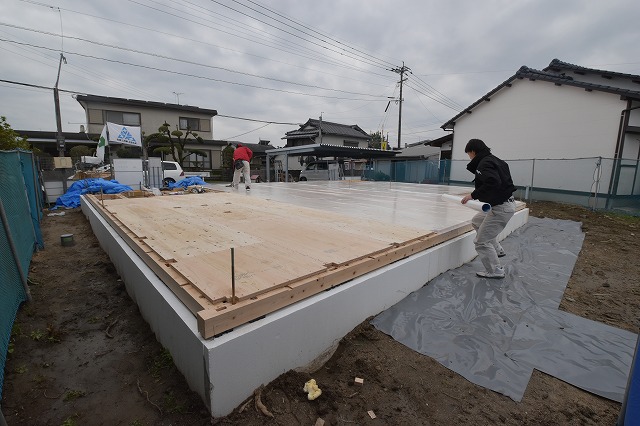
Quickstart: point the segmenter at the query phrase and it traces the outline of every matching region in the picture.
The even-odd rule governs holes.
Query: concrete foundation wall
[[[177,368],[182,372],[191,388],[201,396],[215,417],[226,415],[251,395],[254,389],[269,382],[290,369],[302,369],[312,364],[317,367],[330,356],[340,339],[365,319],[390,307],[440,274],[472,260],[476,255],[473,243],[475,233],[471,232],[435,247],[372,272],[327,291],[270,314],[261,319],[209,340],[203,340],[198,333],[195,318],[186,308],[109,226],[89,204],[83,201],[81,207],[90,220],[94,232],[124,281],[128,292],[138,305],[143,316],[150,325],[158,340],[172,355]],[[527,222],[528,213],[526,209],[516,213],[500,237],[504,237]]]

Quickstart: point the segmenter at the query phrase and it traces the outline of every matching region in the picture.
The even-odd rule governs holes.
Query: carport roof
[[[383,150],[370,148],[362,148],[338,145],[324,144],[310,144],[306,145],[292,147],[277,148],[266,151],[268,156],[279,155],[281,154],[298,156],[299,155],[311,155],[319,157],[329,157],[333,156],[338,157],[361,158],[371,159],[372,158],[390,158],[395,156],[398,151]]]

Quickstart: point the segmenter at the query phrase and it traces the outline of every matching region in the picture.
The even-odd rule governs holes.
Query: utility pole
[[[319,126],[319,143],[322,144],[322,128],[321,130],[322,122],[322,111],[320,115]]]
[[[410,68],[405,66],[403,61],[402,67],[396,67],[389,70],[400,74],[400,79],[399,83],[400,85],[399,108],[398,132],[398,150],[401,146],[401,131],[402,109],[402,105],[403,99],[402,95],[403,91],[403,82],[405,81],[404,74],[405,72],[410,71]]]
[[[59,152],[59,157],[64,157],[65,147],[65,141],[64,137],[62,133],[62,126],[60,108],[59,95],[58,86],[61,68],[62,62],[66,63],[66,59],[61,52],[60,57],[58,72],[56,82],[54,88],[54,97],[55,109],[57,128],[57,134],[56,138]]]

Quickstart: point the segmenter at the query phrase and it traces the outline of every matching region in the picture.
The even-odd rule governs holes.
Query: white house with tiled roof
[[[567,63],[555,59],[542,71],[523,66],[512,76],[444,124],[443,129],[453,131],[451,182],[469,182],[473,177],[465,168],[468,158],[463,149],[470,138],[483,139],[496,155],[504,160],[561,159],[589,159],[569,177],[562,174],[578,163],[546,162],[510,162],[516,185],[538,187],[551,191],[558,190],[578,196],[585,193],[610,193],[634,197],[640,196],[640,181],[638,166],[640,155],[640,76],[587,68]],[[596,181],[598,188],[588,186]],[[549,167],[548,171],[539,167]]]

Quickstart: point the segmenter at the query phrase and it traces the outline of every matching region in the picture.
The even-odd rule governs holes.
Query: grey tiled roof
[[[451,129],[457,119],[466,114],[470,113],[477,106],[485,101],[490,100],[490,97],[505,87],[510,86],[512,82],[518,79],[524,79],[545,81],[559,85],[567,85],[582,88],[589,91],[597,91],[610,93],[619,95],[623,97],[640,100],[640,91],[626,89],[604,85],[589,83],[581,81],[575,81],[572,77],[555,73],[533,69],[523,65],[515,74],[479,99],[440,127],[444,129]]]
[[[347,125],[323,121],[321,125],[323,135],[332,135],[343,136],[351,138],[366,139],[370,139],[370,135],[365,132],[358,125]],[[320,120],[313,119],[309,119],[305,124],[301,125],[299,129],[292,131],[286,132],[286,136],[282,139],[313,138],[318,136],[318,129],[320,125]],[[307,127],[311,127],[311,129],[307,129]]]
[[[585,73],[598,74],[603,76],[618,77],[629,79],[636,82],[640,83],[640,75],[629,74],[597,69],[589,68],[561,61],[557,59],[553,59],[549,65],[542,70],[546,72],[548,71],[557,72],[561,70],[572,70],[581,73]]]
[[[82,102],[88,103],[88,102],[135,106],[158,109],[166,109],[199,113],[214,116],[218,115],[217,110],[201,108],[193,106],[156,102],[121,98],[92,95],[77,95],[76,100],[82,104]]]

